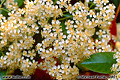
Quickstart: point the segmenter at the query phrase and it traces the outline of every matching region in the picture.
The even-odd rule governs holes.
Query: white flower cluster
[[[52,0],[35,0],[33,1],[25,0],[25,7],[21,9],[18,7],[16,3],[14,3],[14,0],[7,0],[5,4],[7,8],[10,12],[7,14],[9,15],[8,19],[7,19],[1,15],[0,16],[0,33],[0,37],[1,41],[0,46],[1,49],[5,47],[7,45],[9,45],[8,51],[5,56],[1,56],[0,61],[0,66],[3,68],[9,67],[7,68],[13,71],[18,68],[23,71],[24,76],[25,75],[31,75],[37,67],[38,62],[34,60],[35,55],[36,57],[36,52],[34,51],[37,51],[41,58],[45,60],[39,64],[38,65],[40,69],[47,70],[47,71],[51,76],[59,80],[64,79],[73,79],[77,78],[77,75],[79,75],[79,71],[77,67],[76,68],[76,63],[85,59],[85,58],[89,58],[90,55],[97,52],[101,52],[112,51],[112,47],[108,44],[111,38],[111,35],[109,29],[111,22],[115,16],[114,15],[115,11],[114,13],[115,6],[112,4],[107,4],[110,2],[107,0],[86,0],[85,3],[80,2],[76,2],[73,6],[70,2],[70,0],[58,0],[55,6]],[[36,50],[34,49],[30,49],[32,48],[35,41],[33,37],[35,33],[39,33],[38,28],[39,30],[39,26],[43,29],[41,33],[44,39],[42,42],[37,44],[36,46]],[[64,16],[63,8],[65,11],[71,15],[72,19],[67,19],[64,24],[65,24],[65,30],[66,32],[63,31],[63,26],[61,26],[62,21],[58,18],[60,18]],[[60,59],[61,59],[61,64],[60,64],[56,66],[56,62],[57,63],[55,58]],[[95,7],[89,6],[89,2],[90,2],[95,5]],[[98,36],[98,38],[93,38],[94,35]],[[70,66],[71,63],[74,63],[74,65]],[[100,30],[96,31],[96,29],[97,28]],[[51,23],[50,19],[52,19]]]

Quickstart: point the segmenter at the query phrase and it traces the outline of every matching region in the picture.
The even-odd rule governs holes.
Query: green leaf
[[[62,21],[60,25],[61,27],[62,25],[62,31],[64,35],[67,35],[67,30],[64,28],[66,27],[64,23],[66,22]]]
[[[70,14],[63,14],[64,17],[57,20],[63,21],[67,19],[68,20],[69,19],[73,19],[73,16]]]
[[[86,71],[88,71],[88,69],[87,69],[81,65],[80,66],[79,61],[76,65],[77,68],[78,66],[80,73],[82,73]]]
[[[20,7],[24,4],[24,0],[15,0],[15,2],[17,2],[19,7]]]
[[[68,14],[63,14],[63,16],[68,17],[72,19],[73,16],[71,14],[67,13]]]
[[[96,5],[97,4],[92,3],[94,2],[89,2],[88,4],[90,9],[94,9]]]
[[[0,57],[3,56],[3,53],[0,49]]]
[[[119,5],[119,0],[112,0],[116,7],[117,9]]]
[[[116,63],[116,61],[117,60],[113,59],[113,54],[115,54],[115,52],[102,52],[100,53],[96,53],[92,55],[91,55],[89,59],[85,59],[82,63],[80,63],[76,66],[79,66],[77,67],[82,66],[86,68],[95,72],[107,74],[109,74],[113,72],[109,69],[113,66],[112,65]]]
[[[8,13],[9,11],[5,8],[7,7],[3,7],[2,9],[1,7],[0,14],[3,14],[3,16],[8,17]]]
[[[0,80],[7,80],[2,78],[7,75],[7,70],[4,70],[0,69]]]
[[[58,60],[60,63],[61,65],[62,63],[62,57],[61,55],[58,59]]]
[[[55,5],[58,0],[53,0],[53,4]]]

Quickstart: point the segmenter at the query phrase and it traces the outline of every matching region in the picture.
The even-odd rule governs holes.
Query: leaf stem
[[[90,9],[93,7],[94,3],[92,3],[92,6],[91,4]]]
[[[2,56],[4,56],[5,55],[2,51]]]
[[[52,43],[46,50],[49,50],[53,45]]]
[[[70,16],[68,17],[57,19],[60,20],[65,20],[65,19],[73,17],[74,16]]]
[[[8,9],[0,8],[1,11],[1,9],[9,13],[11,11],[6,10]]]
[[[66,13],[68,11],[63,11],[63,13]]]
[[[7,0],[3,0],[0,5],[1,8],[2,6],[2,4]]]
[[[50,18],[47,18],[47,22],[48,22]]]
[[[53,4],[54,6],[58,0],[55,0]]]

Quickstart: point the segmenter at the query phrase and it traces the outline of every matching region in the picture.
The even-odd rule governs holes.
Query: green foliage
[[[101,73],[108,74],[112,73],[112,71],[110,70],[113,64],[117,62],[115,61],[117,60],[113,59],[113,54],[115,54],[115,52],[103,52],[99,53],[96,53],[92,55],[91,55],[89,59],[86,59],[82,62],[76,65],[79,67],[82,66],[90,70]]]
[[[62,15],[65,17],[68,17],[72,19],[72,15],[68,13]]]
[[[67,13],[62,15],[65,17],[58,19],[58,20],[62,21],[70,19],[73,19],[73,16],[70,14]]]
[[[0,52],[0,57],[4,55],[1,49]]]
[[[67,30],[64,28],[66,27],[64,23],[66,22],[62,21],[60,25],[62,26],[62,30],[63,34],[67,35]]]
[[[0,80],[7,80],[2,78],[4,77],[2,76],[6,76],[7,75],[7,71],[5,70],[0,69]]]
[[[111,0],[115,5],[117,9],[120,3],[120,0]]]
[[[53,4],[55,5],[58,0],[53,0]]]
[[[92,2],[89,2],[88,4],[90,9],[94,9],[96,6],[97,5]]]
[[[9,11],[5,8],[7,7],[3,7],[2,9],[1,7],[0,13],[4,15],[2,16],[8,17],[8,13]]]
[[[24,4],[24,0],[15,0],[15,2],[17,2],[19,7],[20,7]]]

